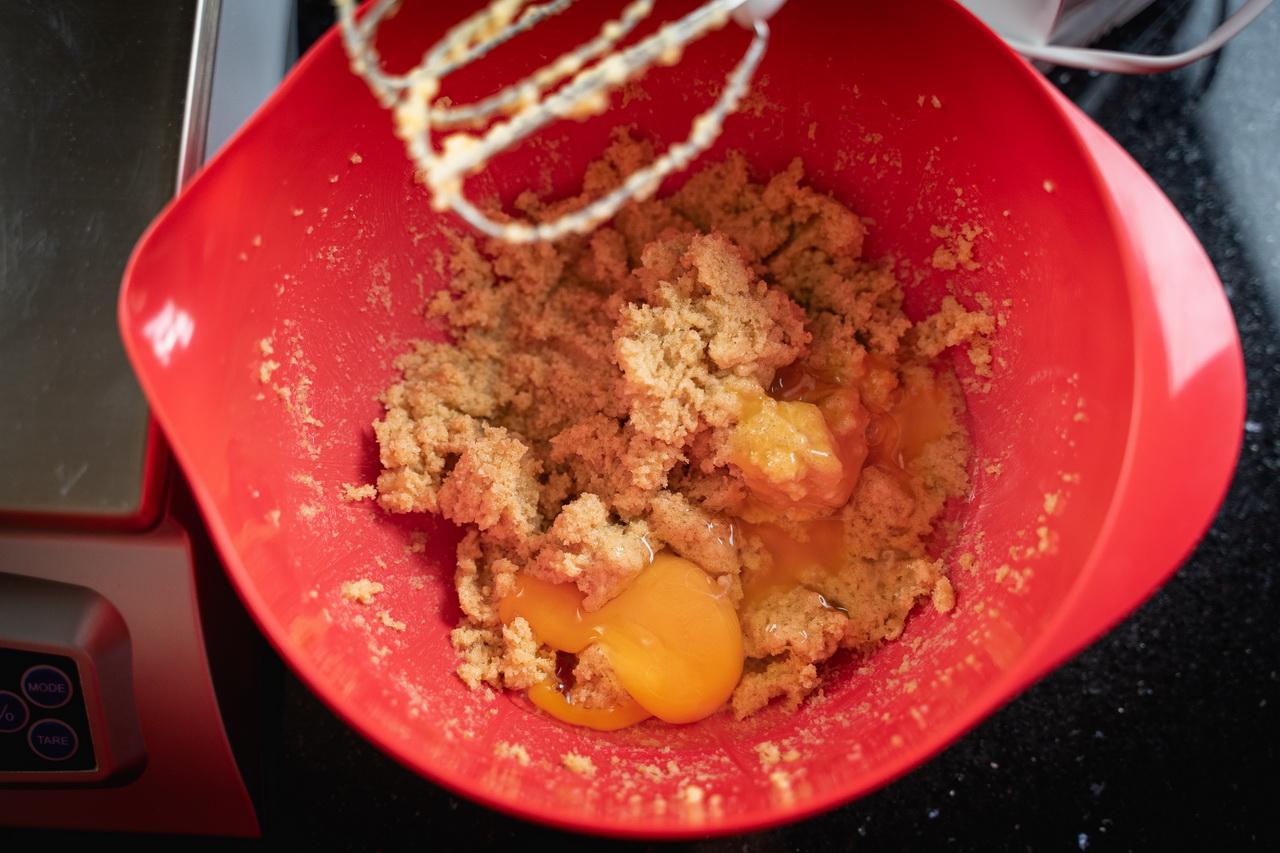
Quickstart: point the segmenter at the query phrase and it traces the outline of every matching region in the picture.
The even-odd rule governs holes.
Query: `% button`
[[[10,733],[17,732],[23,729],[28,721],[29,715],[26,705],[18,695],[10,691],[0,691],[0,733]]]

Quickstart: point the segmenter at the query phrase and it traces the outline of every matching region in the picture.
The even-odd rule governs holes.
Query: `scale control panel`
[[[0,788],[15,786],[111,785],[126,782],[145,766],[146,758],[134,700],[131,644],[128,629],[118,611],[103,595],[86,587],[0,571]]]
[[[0,772],[39,772],[94,771],[97,767],[89,721],[75,661],[71,657],[36,653],[10,648],[0,648]]]

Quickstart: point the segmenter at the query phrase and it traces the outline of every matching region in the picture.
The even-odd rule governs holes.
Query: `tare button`
[[[50,665],[37,665],[26,670],[21,680],[22,691],[30,702],[37,707],[50,709],[62,707],[69,702],[73,694],[73,686],[71,680],[62,670]]]
[[[28,742],[31,749],[38,756],[50,761],[64,761],[74,756],[78,748],[78,738],[74,730],[68,725],[60,720],[52,719],[43,719],[34,723],[28,733]]]

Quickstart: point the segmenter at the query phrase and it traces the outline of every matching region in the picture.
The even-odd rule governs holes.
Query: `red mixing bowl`
[[[793,715],[772,709],[741,723],[723,714],[683,728],[651,722],[613,734],[572,728],[533,711],[520,696],[472,694],[455,677],[447,633],[459,617],[451,581],[456,529],[435,518],[395,516],[339,499],[342,484],[371,482],[379,469],[370,424],[381,412],[375,396],[396,376],[390,362],[414,338],[441,335],[422,320],[423,301],[446,280],[444,228],[462,224],[432,212],[385,114],[353,74],[333,32],[314,48],[249,124],[153,224],[130,261],[119,306],[124,339],[147,396],[198,498],[232,580],[261,628],[308,686],[368,740],[425,776],[489,806],[553,825],[608,834],[672,837],[751,830],[803,817],[870,791],[927,759],[1132,609],[1174,571],[1210,522],[1238,453],[1244,407],[1242,361],[1233,321],[1210,262],[1168,202],[1123,152],[968,13],[949,2],[843,3],[794,0],[775,19],[773,41],[745,110],[731,118],[717,152],[741,148],[764,177],[800,155],[813,182],[873,221],[869,253],[893,258],[908,284],[907,311],[919,317],[949,292],[988,295],[1008,323],[999,331],[994,385],[968,399],[974,451],[972,495],[953,512],[959,528],[948,556],[959,605],[949,616],[922,607],[900,640],[864,660],[840,659],[819,696]],[[679,66],[655,71],[598,120],[555,127],[539,141],[501,158],[475,183],[475,194],[572,190],[617,123],[659,140],[682,138],[694,113],[713,97],[748,36],[732,27],[689,50]],[[457,82],[459,96],[482,93],[549,59],[604,18],[595,2],[511,43]],[[393,65],[407,66],[459,15],[452,4],[409,1],[379,41]],[[935,227],[978,226],[977,269],[935,270]],[[341,583],[369,576],[387,587],[370,608],[342,601]],[[590,756],[598,772],[591,779],[563,769],[564,754]],[[374,614],[384,609],[406,629],[392,630]]]

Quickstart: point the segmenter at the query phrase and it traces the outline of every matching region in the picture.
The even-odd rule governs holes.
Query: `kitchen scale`
[[[259,641],[226,583],[125,360],[114,317],[120,277],[131,248],[152,217],[279,81],[297,52],[291,0],[185,0],[135,4],[17,1],[0,7],[0,405],[0,825],[251,835],[259,830],[253,798],[260,747],[255,741],[259,696],[252,695]]]
[[[75,0],[54,4],[19,0],[0,7],[0,293],[0,568],[0,825],[252,836],[259,833],[258,766],[264,749],[258,720],[264,699],[255,680],[259,640],[228,587],[184,485],[172,466],[121,349],[115,315],[120,276],[132,246],[161,207],[276,85],[296,55],[293,0],[187,0],[127,6]],[[969,0],[967,4],[1007,38],[1023,44],[1085,45],[1147,7],[1151,0]],[[173,322],[162,333],[179,338],[192,332]]]

